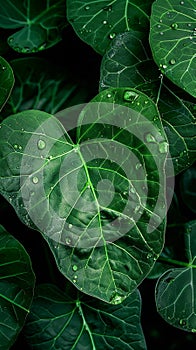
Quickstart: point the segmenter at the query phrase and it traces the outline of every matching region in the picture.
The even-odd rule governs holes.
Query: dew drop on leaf
[[[105,19],[102,23],[105,25],[108,23]]]
[[[34,176],[36,177],[33,177],[32,182],[35,184],[37,184],[39,181],[38,177]]]
[[[90,6],[85,6],[85,10],[88,11],[90,8]]]
[[[115,33],[111,33],[109,36],[110,39],[114,39],[116,35]]]
[[[160,143],[159,144],[159,149],[160,153],[163,153],[161,154],[166,153],[167,153],[168,149],[168,143],[166,142],[162,142]]]
[[[176,61],[175,59],[171,59],[170,62],[171,65],[173,65],[177,62]]]
[[[125,91],[124,95],[123,96],[124,100],[129,102],[133,102],[137,99],[139,95],[135,92],[131,91]]]
[[[173,23],[172,25],[171,23],[171,28],[173,29],[177,29],[178,28],[178,24],[177,23]]]
[[[117,294],[115,294],[115,295],[111,297],[110,302],[110,303],[115,305],[120,304],[123,300],[124,298],[121,296]]]
[[[71,243],[71,239],[70,238],[66,238],[65,243],[68,245],[72,244]]]
[[[73,225],[71,223],[70,225],[69,223],[68,228],[71,229]]]
[[[147,133],[146,135],[145,133],[145,138],[146,142],[151,143],[155,143],[156,142],[155,138],[151,133]]]
[[[46,144],[44,140],[40,139],[40,141],[39,139],[37,143],[38,149],[43,150],[46,146]]]
[[[179,323],[181,326],[185,326],[186,325],[186,321],[182,319],[180,321],[179,319]]]
[[[73,265],[72,269],[74,270],[72,271],[77,271],[78,269],[77,265]]]

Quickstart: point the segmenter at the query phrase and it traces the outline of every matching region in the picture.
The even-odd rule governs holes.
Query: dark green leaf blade
[[[7,61],[1,57],[0,58],[0,112],[2,109],[9,97],[14,84],[14,75],[12,69]]]
[[[25,330],[27,341],[33,349],[42,350],[56,349],[69,350],[71,349],[80,350],[84,349],[89,350],[115,349],[120,348],[124,350],[145,350],[146,346],[140,322],[141,302],[139,291],[135,291],[122,304],[113,306],[103,303],[92,298],[90,299],[79,293],[74,300],[69,294],[68,296],[56,287],[52,285],[40,285],[37,289],[37,294],[34,300],[30,314],[28,318]]]
[[[156,285],[156,302],[157,310],[166,322],[178,328],[191,332],[196,332],[196,292],[195,288],[196,284],[196,267],[195,263],[196,259],[196,241],[195,237],[196,229],[196,221],[190,221],[186,226],[185,238],[186,248],[186,253],[188,264],[184,263],[185,267],[183,268],[175,268],[168,271],[161,276]]]
[[[61,31],[66,22],[65,11],[65,0],[53,0],[37,2],[36,0],[22,1],[24,2],[19,3],[12,0],[6,0],[0,4],[0,28],[18,29],[15,33],[8,38],[9,45],[17,52],[27,53],[41,51],[54,45],[61,40]]]
[[[181,175],[180,182],[181,195],[182,199],[187,207],[194,213],[196,213],[196,167],[194,166],[193,166],[188,169]]]
[[[56,260],[58,268],[69,280],[86,293],[108,302],[119,303],[129,296],[139,283],[144,279],[162,250],[164,238],[166,206],[165,189],[165,163],[168,145],[155,104],[145,95],[136,90],[126,89],[111,89],[98,95],[84,110],[79,119],[78,142],[74,145],[62,125],[57,119],[46,113],[39,111],[26,111],[6,118],[0,130],[1,149],[0,160],[0,191],[12,204],[23,222],[40,230],[48,242]],[[122,114],[121,133],[115,123],[117,109],[113,111],[113,103],[108,103],[106,116],[112,127],[104,125],[105,107],[104,101],[116,102],[120,109],[126,109]],[[95,144],[99,150],[97,162],[93,159],[85,161],[90,149]],[[119,153],[118,147],[123,147],[124,156],[128,152],[133,156],[131,169],[128,155],[123,157],[119,154],[118,159],[113,159],[114,148]],[[100,128],[96,121],[101,123],[101,129],[108,141],[100,141],[99,132]],[[83,124],[86,120],[93,126],[84,135]],[[105,185],[104,190],[99,190],[99,179]],[[95,109],[88,120],[89,106]],[[103,116],[99,111],[103,102]],[[112,187],[107,188],[110,181]],[[107,158],[103,164],[103,157]]]
[[[47,60],[35,57],[29,57],[14,60],[10,62],[15,75],[15,85],[9,100],[3,112],[2,117],[3,117],[26,110],[32,109],[43,110],[48,113],[54,114],[63,109],[76,103],[77,104],[86,102],[89,91],[85,83],[72,75],[70,73],[68,68],[55,65]]]
[[[16,339],[23,326],[32,301],[35,279],[29,256],[21,244],[16,239],[6,232],[4,228],[0,225],[0,300],[0,321],[1,319],[0,328],[0,348],[3,350],[9,349]]]
[[[99,54],[104,54],[111,41],[116,35],[125,31],[129,31],[131,28],[142,32],[148,29],[149,25],[149,17],[151,8],[152,0],[143,1],[141,0],[122,0],[103,0],[99,1],[67,0],[67,15],[69,21],[80,38],[93,47]]]
[[[160,72],[149,55],[145,35],[134,32],[120,34],[115,39],[103,58],[101,67],[100,90],[110,87],[130,87],[135,88],[145,93],[154,100],[157,105],[170,146],[170,154],[172,158],[176,175],[177,174],[187,168],[195,161],[196,157],[195,148],[196,150],[196,141],[195,137],[196,131],[195,117],[184,104],[182,100],[175,93],[175,86],[170,86],[169,82]]]
[[[185,1],[173,0],[157,0],[153,3],[151,16],[150,43],[154,59],[158,66],[162,68],[170,80],[196,98],[196,59],[195,48],[196,32],[195,28],[196,16],[196,6],[195,1],[189,0]]]

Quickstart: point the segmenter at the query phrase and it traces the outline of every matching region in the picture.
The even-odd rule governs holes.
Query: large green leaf
[[[138,350],[146,349],[146,345],[140,323],[141,301],[139,291],[135,291],[120,305],[109,305],[103,302],[85,296],[80,293],[77,294],[75,299],[73,294],[68,295],[54,286],[45,284],[38,286],[37,291],[26,326],[25,330],[27,341],[30,345],[32,349],[43,350],[57,349],[66,350],[74,349],[75,350],[105,350],[109,349]]]
[[[103,58],[101,67],[100,90],[110,87],[133,87],[144,92],[156,102],[159,110],[164,128],[167,135],[170,147],[170,154],[172,158],[175,171],[176,174],[190,166],[196,158],[196,137],[196,129],[195,118],[175,92],[175,86],[170,86],[168,80],[164,78],[149,55],[146,50],[146,40],[143,34],[129,31],[129,33],[124,33],[117,36]]]
[[[99,53],[103,54],[114,38],[118,34],[131,29],[137,30],[141,32],[148,30],[149,22],[149,18],[152,0],[109,0],[93,1],[85,0],[87,1],[79,0],[67,0],[67,15],[69,21],[80,38],[93,47]]]
[[[188,331],[196,332],[196,266],[195,262],[196,258],[196,221],[190,221],[186,226],[185,238],[186,252],[188,263],[184,263],[185,267],[172,269],[163,274],[158,281],[156,287],[156,301],[157,309],[161,316],[170,324],[178,328]]]
[[[157,0],[153,3],[150,21],[150,43],[154,59],[158,66],[162,68],[169,79],[195,97],[196,97],[196,57],[195,50],[196,30],[195,26],[196,18],[196,4],[194,0],[178,1],[180,0]]]
[[[6,60],[1,57],[0,58],[0,112],[8,99],[11,92],[12,88],[14,84],[14,75],[12,69]]]
[[[155,104],[144,93],[131,89],[111,89],[101,93],[90,103],[85,108],[80,116],[77,129],[77,140],[75,145],[60,122],[49,114],[39,111],[25,111],[5,119],[0,130],[0,191],[12,204],[23,222],[32,227],[36,227],[45,235],[61,272],[80,289],[91,295],[112,303],[120,302],[129,295],[144,278],[152,267],[163,247],[166,208],[165,187],[165,167],[168,145]],[[66,112],[72,118],[76,112],[74,108]],[[77,125],[72,124],[72,130]],[[77,279],[74,277],[77,270]]]
[[[28,109],[36,109],[43,110],[46,112],[54,114],[58,111],[76,103],[76,104],[84,102],[87,98],[89,92],[86,86],[85,82],[81,82],[78,78],[74,77],[70,73],[68,69],[54,64],[44,59],[31,57],[13,60],[10,63],[14,71],[16,82],[10,98],[3,112],[3,116],[10,115]]]
[[[16,339],[23,326],[32,301],[34,284],[35,280],[31,265],[30,259],[27,253],[21,244],[13,237],[0,225],[0,349],[5,350],[9,349]]]
[[[8,38],[8,42],[11,47],[18,52],[27,53],[40,51],[48,48],[54,45],[61,40],[61,31],[66,22],[65,11],[65,0],[44,0],[40,1],[34,0],[20,1],[10,0],[6,0],[0,3],[0,28],[11,29],[17,29],[17,31]]]

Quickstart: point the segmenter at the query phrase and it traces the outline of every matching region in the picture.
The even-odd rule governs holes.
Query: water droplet
[[[112,96],[112,94],[108,93],[107,96],[109,98],[113,97]]]
[[[191,332],[195,333],[196,331],[196,329],[191,329]]]
[[[71,224],[69,224],[68,227],[70,229],[74,226]]]
[[[36,184],[40,181],[39,180],[38,177],[34,176],[32,180],[33,183]]]
[[[144,103],[147,104],[150,102],[147,100],[145,100]]]
[[[178,28],[178,24],[177,23],[173,23],[172,25],[171,23],[171,28],[175,30]]]
[[[139,95],[135,92],[131,91],[125,91],[124,96],[123,95],[124,100],[129,102],[133,102],[137,99]]]
[[[90,8],[90,6],[85,6],[85,10],[89,10]]]
[[[102,23],[105,25],[108,23],[105,19]]]
[[[173,65],[177,62],[176,61],[175,59],[171,59],[170,62],[171,65]]]
[[[22,146],[20,145],[18,146],[19,150],[22,150]]]
[[[189,23],[186,25],[189,27],[191,27],[191,24]]]
[[[74,279],[73,282],[74,283],[78,282]]]
[[[116,293],[115,295],[111,297],[110,302],[110,303],[115,305],[119,304],[123,301],[124,297],[121,296]]]
[[[161,25],[159,24],[156,26],[159,28],[161,28]]]
[[[186,321],[182,319],[180,321],[179,319],[179,323],[181,326],[185,326],[186,325]]]
[[[72,271],[77,271],[78,269],[77,265],[73,265],[72,269],[74,270]]]
[[[153,256],[152,253],[148,253],[147,255],[147,259],[153,258],[151,257]]]
[[[114,39],[116,35],[115,33],[111,33],[109,36],[110,39]]]
[[[180,1],[180,5],[184,5],[184,1]]]
[[[155,137],[150,133],[146,133],[148,134],[145,134],[145,140],[149,143],[155,143],[156,141]]]
[[[140,169],[142,166],[142,164],[141,163],[137,163],[136,166],[136,170]]]
[[[8,40],[8,43],[12,43],[14,40],[13,36],[12,38],[11,36]]]
[[[161,24],[163,22],[161,18],[159,21]]]
[[[165,33],[161,32],[160,31],[160,35],[163,35]]]
[[[76,275],[75,274],[74,279],[77,279],[79,277]]]
[[[72,244],[71,243],[71,239],[70,238],[66,238],[65,243],[68,245]]]
[[[40,141],[39,139],[37,143],[38,149],[43,150],[46,146],[46,144],[44,140],[40,139]]]
[[[136,105],[139,106],[140,104],[140,102],[137,102]]]
[[[159,149],[160,153],[167,153],[168,151],[168,143],[166,142],[163,142],[159,143]]]
[[[17,149],[18,149],[18,145],[16,144],[14,144],[14,148]]]

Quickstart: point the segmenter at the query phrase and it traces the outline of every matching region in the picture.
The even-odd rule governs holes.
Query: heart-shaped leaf
[[[195,235],[196,229],[196,221],[190,221],[186,226],[185,238],[186,252],[188,263],[184,263],[185,267],[172,269],[163,274],[158,281],[156,287],[156,304],[159,314],[171,325],[186,331],[196,332],[196,292],[195,288],[196,270],[196,266],[195,262],[196,258],[196,239]]]
[[[23,326],[32,301],[35,278],[33,273],[30,259],[27,253],[21,244],[13,237],[0,225],[0,300],[0,348],[3,350],[9,349],[16,339]]]
[[[120,302],[129,295],[144,278],[152,267],[163,247],[166,208],[165,187],[165,164],[167,156],[168,145],[156,106],[145,94],[133,89],[110,89],[99,94],[80,114],[78,125],[74,121],[75,107],[64,112],[65,126],[69,125],[66,116],[72,120],[72,129],[77,129],[76,143],[74,144],[60,122],[49,114],[39,111],[25,111],[5,119],[0,130],[0,191],[12,204],[23,222],[40,230],[48,242],[61,272],[80,289],[86,293],[111,303]]]
[[[181,1],[177,0],[156,0],[152,6],[152,11],[150,21],[150,43],[154,59],[157,64],[164,72],[169,79],[177,85],[185,90],[193,96],[196,97],[196,53],[195,55],[196,31],[195,25],[196,19],[196,3],[192,0]]]
[[[1,111],[6,102],[10,95],[12,88],[14,84],[14,75],[12,69],[6,60],[1,57],[0,58],[0,111]]]
[[[119,34],[113,42],[103,58],[101,67],[100,90],[110,87],[133,87],[144,92],[156,102],[160,113],[162,122],[169,142],[171,155],[175,172],[177,174],[191,165],[196,160],[196,142],[195,138],[196,130],[195,118],[175,92],[175,86],[170,86],[168,80],[163,77],[146,50],[146,40],[144,34],[133,32]]]
[[[69,350],[72,349],[79,350],[84,349],[105,350],[123,348],[123,350],[145,350],[146,346],[140,322],[141,302],[140,295],[138,290],[134,291],[121,305],[109,305],[103,302],[85,296],[80,293],[76,294],[76,298],[69,296],[55,286],[46,284],[38,286],[37,291],[25,329],[26,338],[32,349],[42,350],[59,349]]]
[[[0,28],[11,29],[18,29],[15,33],[9,37],[8,42],[11,47],[16,51],[24,53],[37,52],[48,48],[58,43],[61,39],[61,31],[66,22],[65,11],[65,0],[54,0],[42,1],[30,0],[17,2],[13,0],[6,0],[0,3]]]
[[[69,21],[80,38],[93,47],[98,52],[103,55],[105,51],[117,34],[133,29],[142,32],[148,29],[149,23],[149,17],[151,8],[152,0],[142,1],[144,0],[112,0],[93,1],[85,0],[87,1],[79,0],[67,0],[67,15]]]

